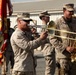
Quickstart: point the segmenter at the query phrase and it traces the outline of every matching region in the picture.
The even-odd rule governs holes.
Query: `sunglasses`
[[[25,22],[30,22],[30,20],[22,20]]]

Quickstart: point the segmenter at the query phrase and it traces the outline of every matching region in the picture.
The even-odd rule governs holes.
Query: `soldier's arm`
[[[41,39],[40,37],[35,40],[28,41],[28,38],[27,40],[28,37],[24,37],[23,35],[19,34],[15,35],[12,35],[11,40],[12,43],[12,39],[16,44],[17,46],[23,49],[27,50],[31,50],[35,49],[41,45],[45,43],[46,43],[46,41]]]
[[[62,43],[62,42],[58,40],[58,39],[54,37],[55,38],[50,39],[50,42],[55,49],[60,51],[61,52],[65,51],[65,47]]]
[[[58,31],[55,31],[55,34],[53,35],[57,35],[49,38],[50,40],[50,42],[55,49],[61,51],[61,52],[65,51],[66,46],[65,48],[66,45],[64,45],[61,38],[60,37],[56,37],[56,36],[60,36],[60,32]],[[57,29],[59,30],[59,25],[57,20],[55,23],[56,30]],[[64,41],[65,43],[65,40]]]

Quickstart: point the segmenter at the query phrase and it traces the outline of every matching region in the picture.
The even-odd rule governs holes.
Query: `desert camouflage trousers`
[[[51,56],[46,56],[45,59],[45,65],[46,63],[45,68],[45,75],[54,75],[55,71],[55,69],[56,65],[54,64],[56,64],[55,57],[54,55],[49,55]]]
[[[12,75],[35,75],[33,71],[21,72],[23,71],[12,71]]]
[[[71,60],[69,59],[64,58],[62,59],[58,59],[57,62],[57,69],[56,67],[57,71],[57,75],[76,75],[76,62],[71,62]]]

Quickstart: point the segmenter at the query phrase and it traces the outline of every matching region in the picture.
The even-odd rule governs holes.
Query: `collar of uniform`
[[[16,31],[20,31],[21,33],[25,34],[25,32],[18,28],[17,27]]]
[[[62,23],[66,24],[66,22],[63,17],[62,15],[61,19]]]

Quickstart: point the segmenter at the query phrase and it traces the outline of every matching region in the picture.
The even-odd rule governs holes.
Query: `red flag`
[[[0,35],[1,37],[0,38],[3,38],[1,39],[0,40],[0,44],[1,42],[0,49],[0,58],[1,60],[2,58],[3,52],[6,50],[7,42],[8,35],[7,37],[8,33],[7,35],[7,0],[0,0]],[[0,60],[0,64],[1,63],[3,62]],[[2,54],[2,55],[1,56],[1,54]]]

